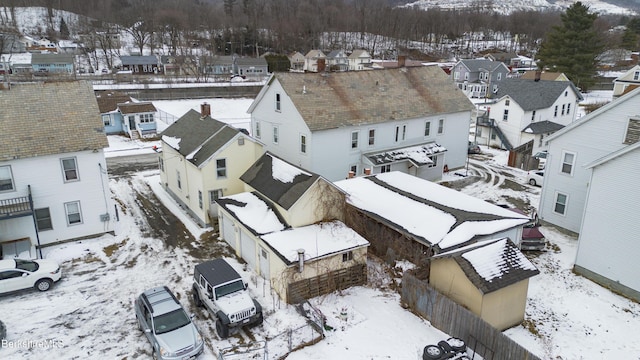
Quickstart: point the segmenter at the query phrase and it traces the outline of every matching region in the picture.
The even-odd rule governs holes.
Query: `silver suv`
[[[184,309],[170,290],[165,286],[147,290],[137,297],[134,303],[135,314],[138,326],[144,333],[152,345],[152,354],[154,359],[172,360],[176,359],[195,359],[203,350],[204,342],[200,333],[192,321],[193,316],[188,316]]]

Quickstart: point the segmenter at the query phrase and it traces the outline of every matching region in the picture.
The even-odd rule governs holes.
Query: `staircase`
[[[508,150],[512,150],[513,146],[501,130],[496,123],[494,119],[489,118],[487,112],[481,116],[477,117],[476,124],[478,126],[485,126],[491,128],[493,132],[497,135],[501,142],[502,146]]]

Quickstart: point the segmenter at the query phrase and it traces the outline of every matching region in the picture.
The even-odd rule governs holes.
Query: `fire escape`
[[[495,121],[495,119],[489,118],[489,112],[486,112],[482,115],[477,117],[476,126],[480,126],[489,127],[492,133],[495,133],[498,138],[500,139],[502,147],[509,151],[513,149],[512,145],[504,134],[498,126]]]
[[[0,200],[0,221],[3,221],[20,217],[31,216],[33,219],[40,258],[42,258],[42,255],[40,247],[40,242],[38,234],[33,202],[30,185],[28,187],[28,192],[27,196],[23,196],[7,199]],[[22,238],[3,242],[2,243],[3,246],[10,246],[11,244],[15,244],[22,241],[28,240],[30,238]]]

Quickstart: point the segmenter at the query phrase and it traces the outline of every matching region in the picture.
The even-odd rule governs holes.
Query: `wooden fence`
[[[540,360],[538,357],[498,330],[468,310],[429,286],[427,282],[419,279],[409,273],[403,274],[401,298],[404,303],[415,312],[431,322],[433,326],[450,335],[465,340],[468,346],[485,360],[509,360],[513,359],[528,360]]]
[[[307,299],[330,293],[337,290],[342,290],[347,288],[366,284],[367,280],[367,273],[366,264],[358,264],[349,268],[337,270],[311,278],[298,281],[288,285],[287,298],[287,302],[293,304],[299,303]]]

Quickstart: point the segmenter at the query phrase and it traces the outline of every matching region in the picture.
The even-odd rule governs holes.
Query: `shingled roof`
[[[338,73],[276,73],[269,82],[278,81],[282,86],[311,131],[358,125],[372,124],[465,111],[471,111],[474,107],[467,97],[449,79],[445,72],[437,66],[425,66],[371,71],[357,71]]]
[[[115,111],[120,104],[132,101],[131,97],[125,93],[114,91],[102,91],[104,92],[97,93],[96,97],[100,113],[103,114]]]
[[[108,144],[97,103],[91,84],[84,81],[76,82],[60,82],[13,85],[10,90],[0,90],[0,150],[0,160],[7,160],[106,148]]]
[[[150,102],[131,102],[127,103],[122,103],[117,105],[123,115],[138,113],[145,113],[156,112],[157,110],[154,105]]]
[[[432,258],[437,261],[438,258],[451,258],[455,260],[467,277],[484,295],[506,287],[539,274],[539,270],[532,264],[510,239],[503,238],[494,240],[489,240],[470,245],[459,249],[436,255]]]
[[[316,174],[303,170],[278,158],[273,154],[266,152],[239,178],[266,197],[283,208],[288,209],[313,185],[320,176]]]
[[[570,89],[576,94],[578,100],[583,100],[582,96],[576,87],[569,81],[558,81],[540,80],[540,81],[510,78],[512,79],[506,79],[499,83],[497,92],[494,97],[498,99],[503,97],[508,96],[518,103],[524,111],[530,111],[549,108],[555,103],[565,90]]]
[[[546,120],[545,121],[535,122],[530,124],[522,130],[526,133],[537,134],[552,133],[561,129],[565,126],[564,125],[559,124]]]
[[[197,166],[201,165],[226,144],[237,135],[240,131],[224,123],[214,119],[209,116],[202,118],[200,113],[192,109],[167,128],[162,133],[162,139],[165,144],[174,148],[190,162]]]

